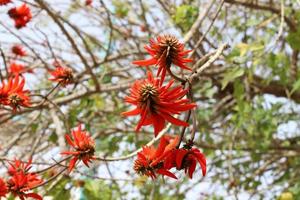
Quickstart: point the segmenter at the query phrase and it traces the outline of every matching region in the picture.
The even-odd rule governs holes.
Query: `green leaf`
[[[62,179],[61,181],[56,184],[54,188],[52,188],[49,192],[50,195],[53,196],[53,199],[66,199],[64,200],[70,199],[71,195],[70,194],[70,190],[65,189],[65,185],[70,181],[67,179]]]
[[[236,67],[232,68],[225,73],[222,82],[221,80],[222,86],[222,90],[227,86],[229,82],[231,82],[237,78],[243,75],[245,71],[244,72],[244,68],[239,67]]]
[[[83,191],[84,199],[91,200],[104,200],[115,199],[111,197],[113,196],[112,191],[103,181],[97,180],[87,180],[85,183]]]
[[[293,86],[291,91],[290,94],[292,94],[296,91],[300,89],[300,79],[297,80],[297,81],[293,83]]]
[[[300,50],[300,29],[299,29],[295,32],[289,32],[289,33],[286,39],[289,44],[290,45],[292,49],[296,50]]]
[[[173,19],[178,26],[182,27],[185,32],[190,29],[190,28],[196,19],[196,18],[198,14],[198,8],[194,6],[190,5],[184,5],[186,4],[179,6],[176,9],[175,16],[174,14]]]

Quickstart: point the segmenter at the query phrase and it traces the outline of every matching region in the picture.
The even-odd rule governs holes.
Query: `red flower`
[[[66,155],[70,155],[74,156],[71,160],[69,164],[69,171],[70,173],[75,166],[75,165],[78,160],[82,160],[84,164],[88,167],[89,167],[89,163],[90,161],[95,159],[94,153],[95,151],[95,143],[93,139],[91,137],[86,131],[82,131],[82,129],[81,125],[78,125],[77,130],[72,130],[73,141],[69,135],[65,136],[68,143],[70,145],[74,148],[74,151],[69,151],[63,152],[60,154]]]
[[[1,198],[1,197],[5,197],[8,192],[8,189],[4,180],[0,178],[0,200]]]
[[[190,70],[192,69],[187,66],[186,67],[186,63],[192,62],[192,60],[185,57],[191,51],[189,50],[185,50],[184,48],[184,44],[179,42],[177,38],[173,36],[169,35],[163,35],[157,37],[157,41],[153,40],[155,39],[150,39],[150,45],[144,47],[146,50],[151,56],[151,58],[146,60],[141,60],[135,61],[132,63],[138,65],[142,66],[157,65],[159,66],[157,73],[158,77],[161,73],[161,78],[162,82],[164,81],[166,72],[167,72],[167,68],[171,67],[171,63],[172,64],[176,65],[183,69]]]
[[[186,174],[187,173],[188,173],[190,178],[192,178],[194,172],[198,161],[200,165],[202,170],[202,175],[205,176],[206,172],[206,160],[204,155],[196,148],[187,149],[181,148],[182,149],[177,149],[172,151],[165,160],[164,167],[168,169],[174,167],[178,170],[184,169]]]
[[[153,179],[154,179],[158,176],[155,174],[159,174],[168,176],[172,178],[177,179],[177,177],[167,169],[164,168],[164,163],[163,163],[165,158],[176,146],[178,142],[179,138],[177,137],[174,138],[169,136],[163,136],[161,139],[159,144],[157,148],[153,146],[144,146],[142,151],[141,151],[137,154],[137,158],[135,161],[134,166],[134,170],[139,174],[147,176],[152,178]]]
[[[50,78],[49,80],[60,83],[63,86],[65,86],[69,84],[73,83],[74,79],[73,74],[73,72],[71,68],[61,66],[59,63],[55,62],[54,64],[56,67],[56,69],[55,70],[50,72],[53,77],[54,78]]]
[[[29,92],[28,90],[24,90],[25,80],[23,77],[20,82],[20,78],[18,75],[13,78],[9,78],[8,82],[6,84],[2,81],[2,85],[0,88],[0,104],[7,105],[12,107],[14,111],[22,106],[25,107],[29,107],[30,105],[30,101]]]
[[[9,162],[10,165],[8,169],[8,174],[12,176],[16,173],[20,172],[21,171],[25,173],[26,173],[30,170],[32,161],[32,159],[31,159],[26,163],[23,162],[23,161],[16,159],[15,159],[14,163]]]
[[[25,2],[21,6],[13,8],[8,11],[8,15],[15,21],[15,26],[18,30],[19,29],[26,26],[27,23],[31,20],[32,16],[30,9]]]
[[[11,49],[14,54],[18,56],[22,56],[20,57],[26,56],[27,53],[26,52],[22,46],[18,45],[14,45]]]
[[[22,74],[28,72],[28,73],[32,73],[34,72],[30,69],[24,68],[26,67],[22,64],[14,62],[12,62],[9,67],[9,73],[15,75]]]
[[[180,114],[180,112],[186,111],[194,108],[197,105],[194,103],[189,103],[189,99],[182,99],[188,91],[183,89],[179,86],[172,89],[170,88],[174,82],[172,79],[166,86],[161,86],[159,79],[154,79],[152,73],[148,71],[148,78],[144,80],[137,80],[133,85],[131,89],[131,94],[125,98],[125,101],[136,106],[136,108],[132,110],[127,112],[123,112],[122,115],[127,116],[141,115],[141,119],[136,127],[136,132],[143,126],[153,124],[155,136],[164,128],[166,120],[176,125],[181,126],[188,126],[189,124],[173,117],[172,114]]]
[[[86,6],[90,6],[93,2],[93,0],[86,0],[85,3]]]
[[[0,0],[0,6],[5,5],[12,2],[10,1],[12,0]]]
[[[38,178],[36,174],[32,173],[26,173],[22,171],[20,171],[12,175],[12,177],[7,181],[9,191],[15,196],[18,196],[21,200],[25,200],[26,198],[30,198],[40,200],[44,199],[39,195],[35,193],[27,193],[27,191],[32,189],[32,188],[37,186],[42,183],[42,180]]]

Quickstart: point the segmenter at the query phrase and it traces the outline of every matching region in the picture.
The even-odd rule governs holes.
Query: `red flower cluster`
[[[172,178],[177,179],[177,177],[167,169],[164,166],[164,161],[168,154],[175,150],[179,138],[177,137],[174,138],[169,136],[163,136],[161,139],[159,144],[157,148],[153,146],[146,146],[142,148],[144,149],[137,154],[137,158],[134,164],[134,170],[139,174],[144,175],[150,177],[154,180],[157,176],[157,174],[164,175],[168,176]]]
[[[12,62],[9,67],[9,73],[13,75],[17,75],[22,74],[28,72],[28,73],[32,73],[34,72],[30,69],[26,68],[23,64],[15,62]]]
[[[180,126],[188,126],[189,124],[185,122],[175,118],[172,115],[185,111],[192,109],[197,105],[194,103],[189,103],[189,100],[184,97],[188,91],[183,89],[180,85],[172,89],[171,87],[175,81],[171,80],[166,86],[161,86],[160,80],[154,78],[151,72],[148,72],[148,78],[144,80],[137,80],[133,85],[131,89],[131,94],[125,98],[125,101],[137,107],[130,111],[122,113],[125,116],[141,115],[141,119],[136,127],[136,132],[143,126],[153,124],[154,128],[154,132],[156,136],[164,127],[166,120],[173,124]]]
[[[64,67],[62,66],[57,62],[55,62],[54,65],[56,68],[55,70],[50,72],[50,73],[53,77],[48,80],[50,80],[54,82],[58,82],[59,83],[63,86],[65,86],[74,82],[74,78],[72,69],[68,67]]]
[[[158,174],[165,175],[177,179],[177,177],[169,170],[175,167],[178,171],[184,169],[186,174],[187,172],[190,178],[192,178],[194,172],[198,161],[202,169],[202,175],[205,176],[206,172],[206,160],[204,155],[198,149],[194,148],[187,149],[185,148],[176,149],[179,137],[174,138],[169,136],[163,136],[160,141],[158,148],[151,146],[145,146],[142,151],[138,153],[137,158],[134,164],[134,170],[139,174],[147,176],[155,179]]]
[[[60,153],[63,155],[72,155],[73,157],[70,162],[69,165],[69,171],[70,173],[75,166],[78,160],[82,160],[84,164],[88,167],[89,167],[89,162],[90,162],[95,159],[94,153],[95,151],[95,143],[93,139],[91,137],[86,131],[82,131],[82,129],[81,125],[78,125],[77,130],[73,130],[72,133],[73,139],[68,135],[65,136],[68,143],[68,144],[74,148],[74,151],[67,151]]]
[[[19,29],[26,26],[27,23],[31,20],[32,16],[30,9],[25,2],[21,6],[13,8],[8,11],[8,15],[15,21],[15,26],[18,30]]]
[[[27,55],[26,51],[24,49],[21,45],[14,45],[11,49],[12,53],[13,53],[17,56],[18,56],[22,57]]]
[[[151,55],[151,58],[146,60],[142,60],[134,61],[133,64],[139,65],[141,66],[158,65],[159,67],[157,72],[157,76],[161,75],[161,79],[163,83],[166,73],[171,66],[173,64],[179,66],[181,69],[190,70],[192,69],[185,65],[187,64],[186,63],[192,62],[192,59],[186,58],[186,55],[192,50],[185,50],[184,48],[184,44],[179,42],[177,38],[175,36],[169,35],[161,35],[163,36],[158,36],[156,42],[154,39],[150,39],[150,45],[144,47],[149,54]]]
[[[10,1],[12,0],[0,0],[0,6],[5,5],[12,2]]]
[[[0,200],[1,198],[1,197],[5,197],[8,192],[8,189],[6,184],[4,180],[0,178]]]
[[[20,78],[19,74],[17,76],[9,78],[8,82],[6,84],[4,81],[0,87],[0,104],[5,105],[12,107],[14,111],[15,111],[22,106],[24,107],[28,107],[31,105],[30,101],[29,92],[28,90],[24,90],[25,80],[24,78]]]
[[[39,195],[37,193],[31,192],[28,193],[28,191],[37,186],[43,182],[42,180],[38,178],[37,174],[33,173],[30,173],[29,171],[31,167],[31,161],[30,159],[28,163],[25,163],[19,160],[15,160],[14,164],[9,162],[10,166],[8,170],[8,175],[9,173],[10,177],[7,182],[6,182],[1,179],[0,180],[0,198],[5,197],[8,192],[12,193],[15,197],[19,197],[21,200],[25,200],[26,198],[30,198],[38,200],[42,200],[43,198]]]
[[[196,108],[196,103],[191,103],[188,99],[184,98],[188,91],[180,86],[171,88],[175,80],[170,81],[163,87],[163,83],[167,72],[171,73],[170,69],[173,64],[179,66],[181,69],[192,70],[185,64],[193,61],[186,57],[190,50],[185,50],[184,45],[177,40],[174,36],[167,35],[158,36],[156,40],[150,39],[150,45],[144,47],[152,58],[145,60],[133,61],[134,64],[143,66],[154,65],[158,65],[157,76],[161,76],[162,79],[154,78],[152,73],[148,72],[148,78],[144,80],[139,80],[135,82],[131,88],[130,95],[125,98],[126,102],[136,106],[133,110],[122,113],[123,115],[128,116],[140,115],[141,119],[136,127],[137,132],[143,126],[149,125],[153,124],[155,137],[164,127],[166,121],[179,126],[188,126],[189,124],[173,117],[173,115]],[[206,172],[206,160],[204,155],[196,148],[192,148],[192,143],[181,148],[177,147],[180,142],[177,136],[171,143],[167,137],[163,136],[157,149],[153,146],[149,147],[143,147],[142,151],[138,153],[134,166],[135,171],[140,174],[148,176],[155,179],[157,174],[165,175],[173,178],[177,177],[169,171],[173,168],[179,170],[184,170],[192,179],[197,163],[199,163],[202,169],[202,175],[205,176]]]

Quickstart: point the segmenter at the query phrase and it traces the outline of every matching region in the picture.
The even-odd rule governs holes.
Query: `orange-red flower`
[[[186,58],[186,55],[191,51],[189,50],[185,50],[184,48],[184,44],[179,42],[177,38],[175,36],[169,35],[161,35],[163,36],[158,36],[155,41],[154,39],[150,39],[150,45],[144,47],[146,50],[151,56],[151,58],[146,60],[141,60],[135,61],[132,63],[138,65],[143,66],[156,65],[160,66],[158,67],[157,76],[161,75],[161,79],[163,83],[167,70],[167,68],[170,68],[172,64],[179,66],[181,69],[190,70],[192,69],[187,66],[186,67],[186,63],[192,62],[192,59]]]
[[[25,107],[29,107],[30,105],[30,101],[29,92],[28,90],[24,90],[25,80],[24,78],[20,78],[17,74],[17,76],[9,78],[8,83],[2,82],[2,86],[0,88],[0,104],[7,105],[13,108],[14,111],[22,106]]]
[[[65,86],[69,84],[73,83],[74,80],[73,73],[72,69],[68,67],[64,67],[59,64],[60,63],[55,62],[54,64],[56,67],[56,69],[55,70],[50,72],[50,73],[53,77],[49,79],[49,80],[60,83],[63,86]]]
[[[153,146],[144,146],[142,150],[137,154],[137,158],[134,163],[134,170],[139,174],[144,175],[150,177],[154,180],[157,176],[157,174],[165,175],[175,179],[177,179],[177,177],[167,169],[165,168],[164,167],[164,160],[167,155],[174,149],[175,149],[179,138],[177,137],[174,138],[169,136],[163,136],[160,140],[160,142],[157,148]]]
[[[38,200],[42,200],[43,198],[39,195],[35,193],[31,192],[32,193],[28,193],[28,191],[42,183],[43,181],[37,177],[37,175],[33,173],[26,173],[22,171],[20,171],[16,173],[12,175],[12,176],[8,181],[7,183],[9,191],[15,196],[18,196],[21,200],[25,200],[26,198],[30,198]]]
[[[22,172],[26,173],[31,169],[32,159],[28,159],[30,160],[26,163],[20,160],[16,159],[15,159],[13,163],[9,162],[8,174],[12,176],[16,173],[21,172],[19,171],[24,171]]]
[[[5,197],[8,192],[8,189],[6,184],[4,180],[0,178],[0,200],[1,198],[1,197]]]
[[[195,148],[188,149],[182,148],[181,149],[177,149],[172,151],[167,157],[165,161],[164,166],[166,169],[170,169],[174,167],[178,170],[180,170],[184,169],[186,174],[187,172],[189,176],[191,179],[192,177],[196,167],[197,161],[200,165],[202,170],[202,175],[205,176],[206,174],[206,160],[204,154],[201,153],[199,149]]]
[[[12,177],[7,181],[7,187],[9,192],[11,192],[14,196],[18,196],[21,200],[23,200],[27,198],[31,198],[39,200],[43,200],[41,196],[35,193],[28,193],[28,191],[37,186],[43,182],[40,178],[38,178],[37,174],[28,172],[30,171],[31,165],[32,160],[31,159],[26,163],[23,162],[19,160],[15,159],[14,163],[9,162],[8,174]]]
[[[15,26],[18,30],[19,29],[26,26],[27,23],[31,20],[32,16],[30,8],[28,7],[26,3],[23,3],[21,6],[13,8],[8,11],[8,15],[15,21]]]
[[[9,73],[15,75],[17,75],[22,74],[28,72],[28,73],[32,73],[34,72],[30,69],[26,68],[23,64],[15,62],[11,62],[13,63],[10,63],[9,69]]]
[[[143,126],[149,125],[153,124],[155,136],[164,128],[166,120],[173,124],[180,126],[188,126],[189,124],[185,122],[175,118],[171,115],[177,114],[181,114],[179,113],[192,109],[197,105],[194,103],[189,103],[189,100],[184,97],[188,91],[179,86],[172,88],[171,87],[175,81],[171,80],[166,86],[161,86],[160,81],[161,80],[153,78],[152,72],[148,72],[148,78],[144,80],[137,80],[133,85],[131,89],[131,94],[125,98],[125,101],[137,107],[132,110],[127,112],[123,112],[122,115],[129,116],[140,115],[141,119],[136,127],[136,132]]]
[[[17,56],[18,56],[22,57],[27,55],[26,51],[25,50],[21,45],[14,45],[11,49],[12,53],[13,53]]]
[[[95,159],[94,153],[95,151],[95,143],[93,139],[91,137],[86,131],[82,131],[82,129],[81,125],[78,125],[77,130],[72,130],[72,133],[73,139],[68,135],[65,136],[67,141],[69,145],[73,147],[74,151],[67,151],[60,153],[63,155],[72,155],[73,157],[70,162],[69,165],[69,171],[70,173],[75,166],[75,165],[78,160],[82,160],[84,164],[88,167],[89,167],[89,162],[90,162]]]
[[[12,2],[10,1],[12,0],[0,0],[0,6],[5,5]]]

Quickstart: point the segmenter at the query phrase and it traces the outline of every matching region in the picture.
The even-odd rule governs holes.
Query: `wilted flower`
[[[32,16],[30,9],[25,2],[21,6],[13,8],[8,11],[8,15],[15,21],[15,26],[18,30],[19,29],[26,26],[27,23],[31,20]]]
[[[11,49],[14,54],[18,56],[22,56],[20,57],[26,56],[26,52],[22,46],[20,45],[14,45]]]

